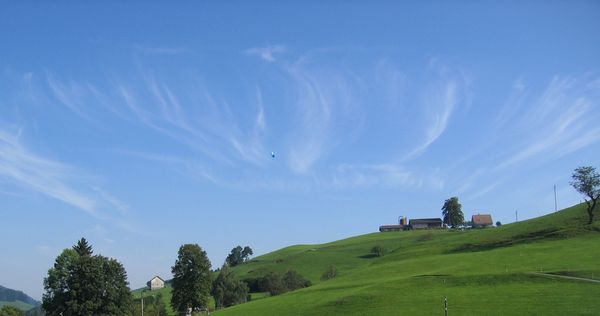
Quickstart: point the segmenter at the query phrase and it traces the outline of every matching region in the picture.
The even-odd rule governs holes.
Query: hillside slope
[[[13,306],[20,309],[24,311],[28,310],[40,304],[41,303],[27,295],[21,291],[10,289],[0,285],[0,307],[7,305]]]
[[[315,315],[332,314],[355,315],[429,315],[443,313],[444,297],[448,297],[449,311],[456,315],[595,315],[600,308],[600,283],[562,279],[531,273],[540,272],[600,279],[600,222],[585,226],[586,218],[583,204],[535,219],[488,229],[460,231],[441,230],[377,233],[360,236],[321,245],[299,245],[285,248],[256,258],[235,268],[237,275],[244,279],[259,277],[271,271],[283,271],[293,268],[314,282],[312,287],[283,295],[254,301],[217,312],[217,315]],[[329,265],[335,265],[340,273],[337,278],[327,281],[319,280],[320,275]],[[377,244],[389,250],[385,256],[378,258],[369,257],[369,250]]]

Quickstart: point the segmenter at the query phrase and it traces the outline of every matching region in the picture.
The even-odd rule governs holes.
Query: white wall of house
[[[157,277],[154,277],[150,282],[150,289],[153,290],[157,289],[164,288],[164,281]]]

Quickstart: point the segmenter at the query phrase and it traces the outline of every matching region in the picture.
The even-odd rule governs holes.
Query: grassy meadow
[[[234,268],[239,278],[254,278],[272,271],[284,271],[293,268],[312,281],[314,286],[274,297],[263,298],[216,312],[216,315],[321,315],[329,314],[350,315],[444,315],[444,297],[448,298],[449,315],[598,315],[600,311],[600,283],[554,278],[530,273],[535,272],[580,276],[586,278],[600,279],[600,221],[587,226],[584,205],[578,205],[561,211],[538,218],[493,228],[460,231],[448,230],[434,230],[375,233],[319,245],[300,245],[288,247],[256,258],[247,263]],[[320,276],[330,264],[338,268],[338,277],[322,282]],[[388,252],[382,257],[371,257],[368,251],[375,245],[382,245]]]
[[[216,311],[216,315],[444,315],[444,298],[448,299],[448,315],[600,315],[600,283],[572,280],[536,274],[532,272],[600,279],[600,220],[589,226],[583,204],[541,217],[495,228],[463,230],[429,230],[374,233],[318,245],[295,245],[257,257],[248,262],[233,268],[237,276],[242,279],[258,278],[271,271],[284,272],[289,269],[295,269],[314,284],[310,287],[270,298],[268,293],[253,293],[251,302]],[[151,296],[162,293],[170,315],[175,315],[170,306],[171,289],[169,284],[164,290],[144,293]],[[337,268],[337,277],[326,281],[319,280],[322,274],[331,264]],[[369,250],[376,245],[383,246],[387,250],[383,257],[373,257]],[[135,290],[134,297],[139,298],[141,290]]]

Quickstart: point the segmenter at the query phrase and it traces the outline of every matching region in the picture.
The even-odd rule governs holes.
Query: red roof
[[[480,214],[476,215],[473,215],[472,217],[472,221],[473,225],[492,225],[493,222],[490,214]]]

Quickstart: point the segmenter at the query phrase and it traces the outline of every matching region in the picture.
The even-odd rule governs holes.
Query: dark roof
[[[492,225],[493,222],[490,214],[480,214],[476,215],[473,215],[472,218],[472,223],[475,225]]]
[[[164,279],[163,280],[160,276],[156,276],[152,278],[151,279],[151,280],[155,278],[159,278],[161,281],[165,282]]]
[[[423,219],[412,219],[410,220],[410,224],[421,224],[432,223],[441,224],[442,222],[443,221],[439,218],[427,218]]]
[[[383,225],[379,227],[381,228],[379,229],[387,229],[402,228],[405,226],[401,225]]]

